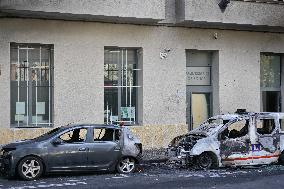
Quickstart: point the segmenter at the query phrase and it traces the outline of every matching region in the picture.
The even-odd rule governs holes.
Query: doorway
[[[212,55],[213,53],[209,51],[188,50],[186,53],[186,79],[187,83],[186,92],[186,120],[189,130],[195,129],[197,127],[205,120],[212,116],[212,93],[213,91],[211,79]]]
[[[281,60],[281,54],[263,53],[261,53],[260,58],[260,78],[261,100],[261,111],[268,112],[280,112],[281,110],[281,97],[282,80],[281,73],[283,68]]]

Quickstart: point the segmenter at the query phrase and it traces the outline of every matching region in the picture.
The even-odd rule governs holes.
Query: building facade
[[[158,151],[166,146],[172,138],[194,128],[204,120],[212,115],[234,112],[240,107],[251,111],[282,111],[284,55],[284,8],[283,1],[198,0],[97,0],[93,1],[81,0],[52,0],[46,1],[0,0],[0,145],[15,140],[31,138],[43,133],[52,128],[75,123],[101,123],[110,124],[124,122],[140,137],[145,150]]]

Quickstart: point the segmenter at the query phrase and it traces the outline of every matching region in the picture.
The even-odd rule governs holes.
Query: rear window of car
[[[257,119],[256,122],[257,129],[257,133],[262,134],[262,135],[265,134],[272,134],[273,130],[274,132],[275,127],[275,123],[274,119]]]
[[[106,128],[94,128],[93,137],[94,137],[94,141],[112,141],[119,140],[119,131],[118,129]]]

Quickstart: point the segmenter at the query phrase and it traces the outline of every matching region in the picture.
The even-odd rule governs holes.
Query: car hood
[[[196,141],[202,138],[208,137],[204,134],[196,133],[189,133],[187,134],[181,135],[176,137],[170,142],[169,147],[173,147],[175,148],[181,145],[181,143],[196,143]]]
[[[189,134],[198,135],[212,136],[214,134],[222,127],[223,127],[224,124],[211,124],[209,125],[205,125],[207,126],[202,125],[193,130],[189,132]]]
[[[35,140],[34,139],[31,139],[27,140],[22,140],[13,142],[8,144],[2,145],[2,147],[3,149],[8,148],[17,148],[18,146],[27,145],[35,143]]]

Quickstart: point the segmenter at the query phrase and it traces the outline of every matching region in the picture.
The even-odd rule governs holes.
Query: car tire
[[[198,168],[203,169],[209,169],[218,167],[216,165],[216,161],[214,157],[209,153],[205,152],[198,156],[196,160]]]
[[[42,161],[38,158],[33,156],[28,156],[24,158],[19,162],[19,163],[17,167],[17,172],[20,178],[24,180],[34,180],[40,177],[43,173],[43,165]]]
[[[116,168],[118,172],[124,174],[133,173],[136,169],[137,164],[136,163],[135,159],[130,157],[125,157],[123,158],[117,163]]]

